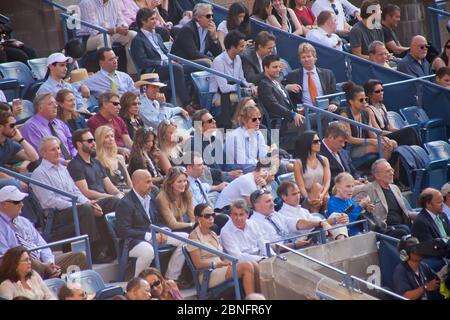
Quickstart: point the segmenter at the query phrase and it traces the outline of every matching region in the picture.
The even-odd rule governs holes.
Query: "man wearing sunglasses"
[[[199,3],[195,5],[193,12],[193,19],[182,28],[176,38],[172,46],[171,51],[173,54],[189,60],[201,60],[199,61],[195,61],[208,66],[211,64],[211,60],[207,53],[210,52],[215,56],[219,55],[222,51],[222,48],[220,44],[213,19],[213,13],[211,4]]]
[[[36,161],[40,158],[29,142],[26,141],[22,136],[19,130],[16,129],[16,120],[11,112],[0,110],[0,166],[5,167],[6,164],[11,165],[18,161]],[[10,178],[6,174],[0,173],[0,178]]]
[[[415,77],[421,77],[429,75],[432,73],[431,67],[429,63],[426,58],[428,51],[429,46],[426,39],[422,36],[418,35],[412,38],[410,45],[410,51],[398,64],[397,70]]]
[[[0,189],[0,256],[10,249],[15,247],[21,245],[28,249],[35,247],[42,246],[47,244],[38,231],[28,219],[20,215],[23,207],[23,199],[29,195],[21,192],[16,186],[9,185]],[[73,265],[78,267],[82,270],[87,269],[87,264],[86,255],[82,252],[73,253],[69,252],[55,256],[50,248],[46,248],[38,251],[31,251],[30,255],[32,259],[32,267],[44,278],[59,277],[61,274],[66,272],[68,267]]]

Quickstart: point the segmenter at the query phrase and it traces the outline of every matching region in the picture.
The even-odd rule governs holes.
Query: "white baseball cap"
[[[47,59],[47,67],[54,63],[58,63],[67,62],[72,63],[73,61],[74,60],[70,57],[67,57],[63,54],[59,52],[58,52],[50,55]]]
[[[11,185],[7,185],[0,189],[0,202],[11,201],[20,201],[24,199],[29,194],[21,192],[16,186]]]

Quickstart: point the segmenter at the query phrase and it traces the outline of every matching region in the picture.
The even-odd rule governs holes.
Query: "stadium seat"
[[[389,122],[396,128],[399,129],[406,127],[412,127],[418,130],[418,125],[416,124],[409,124],[404,120],[400,114],[394,111],[388,111],[387,114]]]
[[[19,124],[24,122],[34,115],[34,107],[32,102],[28,100],[22,100],[23,110],[24,111],[20,114],[16,116],[16,119]]]
[[[4,78],[6,79],[0,79],[0,90],[2,90],[5,95],[7,101],[10,102],[14,99],[16,98],[20,98],[21,88],[19,81],[16,79]]]
[[[28,64],[31,69],[33,75],[35,79],[40,80],[44,80],[48,69],[47,66],[47,58],[39,58],[35,59],[31,59],[27,61]]]
[[[141,71],[139,68],[137,63],[136,62],[132,53],[131,47],[129,47],[128,50],[128,54],[129,54],[134,65],[137,73],[138,77],[140,77]]]
[[[287,78],[288,73],[292,71],[292,68],[287,60],[280,58],[280,62],[284,63],[287,67],[286,68],[281,70],[280,77],[282,78],[279,80],[283,80]]]
[[[66,276],[66,282],[70,282],[75,281],[79,282],[83,288],[87,293],[96,293],[94,300],[106,300],[111,298],[117,295],[123,295],[124,293],[123,289],[119,286],[106,286],[100,274],[93,270],[83,270],[83,271],[72,273]]]
[[[191,77],[193,81],[194,85],[201,107],[211,111],[212,103],[213,93],[209,92],[209,78],[210,74],[205,71],[199,71],[191,73]]]
[[[228,280],[212,288],[208,288],[209,279],[212,269],[197,269],[194,265],[190,255],[185,244],[182,249],[184,255],[188,266],[192,273],[194,283],[197,294],[198,300],[218,299],[228,291],[232,288],[234,288],[234,284],[233,280]],[[200,276],[201,276],[202,281],[199,280]]]
[[[169,52],[170,52],[172,47],[173,43],[172,41],[166,41],[168,42],[164,42],[164,46],[166,47]]]
[[[429,155],[431,160],[435,161],[436,160],[443,160],[447,159],[448,160],[447,169],[447,181],[450,181],[450,146],[447,142],[440,140],[436,141],[433,141],[425,144],[425,148],[427,151]]]
[[[8,78],[17,79],[23,88],[21,92],[20,96],[26,98],[30,89],[32,85],[36,82],[31,71],[29,67],[23,63],[18,61],[10,62],[0,64],[0,71],[4,78]],[[30,100],[34,100],[33,96]]]
[[[400,109],[400,113],[405,119],[408,124],[416,124],[420,126],[421,130],[421,138],[424,143],[432,141],[441,140],[447,139],[446,126],[444,119],[438,118],[434,119],[430,119],[426,113],[422,108],[415,106]]]
[[[47,279],[44,281],[48,288],[54,293],[55,297],[58,297],[58,294],[60,289],[65,283],[65,281],[60,278],[49,278],[51,279]]]

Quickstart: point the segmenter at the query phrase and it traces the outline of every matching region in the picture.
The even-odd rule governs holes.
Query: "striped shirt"
[[[127,26],[126,22],[122,15],[118,1],[119,0],[109,0],[105,3],[103,3],[103,0],[82,0],[79,5],[81,15],[81,19],[92,24],[106,28],[112,28],[117,27],[123,25]],[[98,34],[98,31],[87,27],[82,25],[78,35],[94,35]]]

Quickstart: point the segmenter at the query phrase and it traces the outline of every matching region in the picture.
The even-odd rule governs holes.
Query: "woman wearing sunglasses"
[[[128,171],[131,177],[135,170],[141,169],[148,170],[152,177],[153,184],[157,186],[161,185],[164,179],[164,175],[168,172],[171,166],[169,161],[165,155],[161,153],[157,146],[156,135],[152,128],[141,128],[136,131],[133,145],[131,150]]]
[[[145,279],[149,283],[152,297],[159,300],[184,300],[177,285],[175,281],[171,280],[166,280],[162,275],[158,269],[150,267],[142,271],[139,275],[140,278]]]
[[[164,180],[162,188],[156,199],[157,208],[164,221],[164,224],[172,230],[190,232],[195,224],[194,210],[192,200],[192,194],[189,188],[186,171],[184,167],[172,167]]]
[[[450,39],[448,39],[443,47],[442,52],[439,56],[434,59],[432,63],[432,68],[435,72],[441,68],[442,67],[450,67],[450,58],[449,60],[450,54]]]
[[[374,127],[367,111],[368,105],[368,99],[363,88],[355,84],[350,80],[341,87],[346,94],[346,99],[349,107],[342,109],[340,115],[346,118]],[[349,134],[347,141],[347,145],[350,150],[350,154],[352,158],[358,158],[370,153],[378,153],[378,141],[375,133],[350,124],[347,122],[342,122],[342,124],[346,129]],[[392,152],[397,145],[395,141],[383,136],[381,137],[383,157],[388,160],[391,156]]]
[[[187,249],[190,255],[195,268],[200,269],[209,268],[213,269],[210,275],[208,287],[211,288],[233,278],[232,263],[228,260],[223,260],[219,257],[211,253],[188,244]],[[214,223],[215,214],[212,208],[204,204],[200,204],[195,207],[194,213],[197,221],[196,226],[189,236],[189,239],[196,241],[217,251],[224,252],[217,234],[210,229]],[[242,280],[245,296],[255,292],[255,282],[260,280],[255,278],[255,272],[252,263],[248,262],[237,262],[237,269],[238,277]],[[200,281],[202,280],[200,275]]]
[[[120,102],[121,108],[119,112],[119,115],[124,121],[127,126],[128,132],[131,139],[134,139],[135,131],[142,127],[143,127],[143,121],[139,117],[139,111],[141,104],[140,100],[138,95],[131,91],[127,91],[121,96]]]
[[[104,125],[97,128],[95,132],[96,150],[96,157],[105,168],[107,176],[108,176],[113,184],[122,192],[128,192],[132,187],[131,179],[126,168],[125,160],[122,155],[118,154],[118,150],[114,135],[115,135],[114,130],[111,126]]]
[[[417,133],[416,130],[410,127],[402,128],[396,128],[392,122],[389,119],[387,110],[383,102],[384,96],[384,91],[382,82],[380,80],[370,79],[364,85],[364,89],[366,94],[369,99],[369,105],[367,109],[371,122],[374,127],[384,131],[386,137],[396,141],[398,145],[420,145],[421,142]]]
[[[328,199],[328,191],[330,186],[331,176],[330,167],[328,159],[320,155],[319,155],[321,144],[321,142],[316,132],[312,131],[305,131],[297,142],[295,150],[297,159],[294,164],[294,173],[295,181],[300,191],[302,196],[306,201],[307,206],[312,213],[317,213],[326,208]]]

